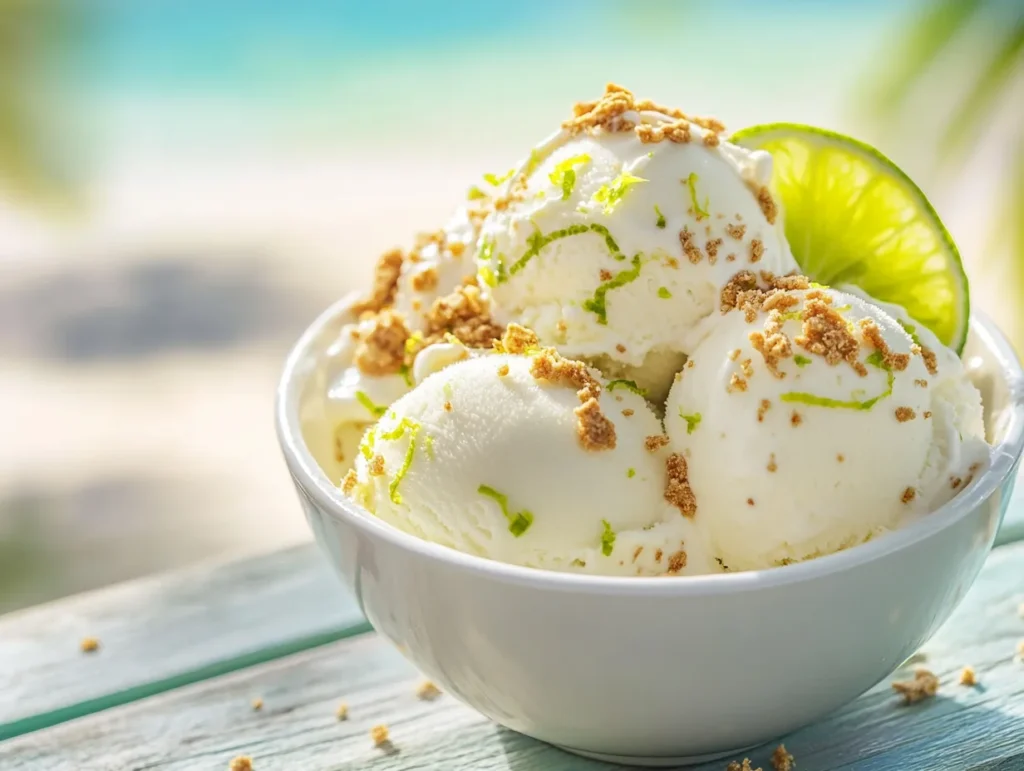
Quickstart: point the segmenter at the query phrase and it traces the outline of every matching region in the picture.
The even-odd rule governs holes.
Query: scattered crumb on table
[[[961,672],[959,683],[964,686],[973,686],[977,684],[976,675],[974,669],[970,666],[965,666]]]
[[[1017,653],[1018,657],[1024,659],[1024,640],[1018,643],[1017,649]]]
[[[760,767],[754,769],[749,758],[744,758],[742,762],[737,761],[733,761],[726,767],[726,771],[763,771]]]
[[[796,765],[793,755],[786,750],[784,744],[779,744],[771,756],[771,763],[775,771],[793,771]]]
[[[344,721],[348,719],[348,707],[347,703],[343,703],[339,704],[336,710],[335,715],[338,721]]]
[[[428,680],[420,684],[416,693],[417,697],[422,700],[432,701],[441,695],[440,689],[432,682]]]
[[[382,746],[389,742],[389,728],[384,724],[380,724],[372,727],[370,734],[376,746]]]
[[[82,652],[89,653],[97,651],[100,647],[100,643],[98,639],[93,637],[84,637],[80,643],[80,648]]]
[[[253,767],[251,758],[248,756],[238,756],[231,761],[229,767],[229,771],[252,771]]]
[[[263,700],[260,698],[255,698],[252,702],[252,709],[255,711],[260,711],[263,706]]]
[[[904,704],[912,704],[928,698],[934,697],[939,687],[939,679],[931,672],[923,668],[915,671],[914,678],[910,680],[892,682],[892,689],[904,697]]]

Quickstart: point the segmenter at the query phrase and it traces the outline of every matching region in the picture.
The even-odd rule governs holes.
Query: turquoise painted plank
[[[115,769],[226,769],[234,755],[252,755],[256,771],[271,769],[410,771],[414,769],[472,769],[476,771],[597,771],[610,766],[580,759],[496,726],[445,695],[433,702],[417,699],[418,674],[389,644],[373,634],[363,635],[0,743],[0,767],[10,771],[39,771],[64,768]],[[782,738],[796,757],[798,771],[905,771],[947,769],[1002,771],[1024,768],[1024,665],[1015,658],[1016,645],[1024,636],[1024,621],[1017,609],[1024,600],[1024,542],[996,550],[955,616],[923,650],[923,662],[943,680],[937,699],[904,707],[885,682],[818,724]],[[375,747],[368,736],[371,726],[387,723],[393,743],[384,751]],[[956,685],[960,670],[967,663],[975,668],[980,684],[972,689]],[[748,753],[765,771],[773,743]],[[338,722],[334,711],[341,700],[349,705],[349,720]],[[728,758],[699,766],[698,771],[723,771]],[[801,697],[798,693],[779,693],[780,702]],[[264,700],[261,711],[251,709],[255,697]],[[751,638],[752,655],[756,655],[757,636]]]
[[[0,617],[0,740],[42,728],[344,638],[369,629],[357,607],[311,544],[225,564],[205,565],[169,575],[161,575],[70,598]],[[81,638],[98,637],[101,649],[88,655],[79,650]]]

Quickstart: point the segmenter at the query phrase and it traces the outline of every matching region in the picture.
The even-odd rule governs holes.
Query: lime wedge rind
[[[968,281],[957,247],[924,193],[893,161],[871,146],[836,132],[800,124],[776,123],[751,127],[735,133],[730,141],[750,149],[766,149],[774,155],[776,175],[772,185],[781,199],[790,246],[801,268],[820,283],[853,283],[878,299],[903,306],[920,322],[931,328],[945,344],[960,352],[965,342],[970,311]],[[837,159],[844,165],[835,175],[822,174],[824,165]],[[794,176],[801,154],[806,157],[802,170],[807,178]],[[828,206],[830,197],[835,221],[828,224]],[[789,172],[789,190],[779,183]],[[907,255],[903,261],[892,258]]]

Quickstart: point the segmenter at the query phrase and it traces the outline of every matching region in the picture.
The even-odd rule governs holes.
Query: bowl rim
[[[600,576],[558,572],[510,564],[484,558],[420,539],[376,518],[364,508],[346,498],[324,474],[304,443],[299,425],[299,402],[317,343],[328,328],[350,310],[352,295],[348,295],[326,309],[305,331],[287,356],[275,397],[275,427],[284,457],[294,481],[323,511],[368,536],[431,561],[478,576],[544,590],[624,596],[663,597],[704,596],[768,588],[815,579],[876,561],[927,539],[961,520],[990,498],[1015,469],[1024,448],[1024,371],[1009,341],[989,318],[975,310],[970,320],[970,331],[994,355],[999,373],[1008,390],[1008,421],[1003,440],[992,447],[992,463],[965,490],[932,512],[891,533],[843,551],[788,566],[740,572],[680,577],[670,581],[660,577]]]

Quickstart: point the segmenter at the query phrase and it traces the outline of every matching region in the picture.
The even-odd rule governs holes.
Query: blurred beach
[[[278,369],[291,342],[327,303],[367,281],[376,255],[442,223],[482,172],[503,171],[568,116],[573,101],[595,98],[609,79],[662,102],[722,118],[730,128],[779,121],[811,123],[863,137],[891,156],[921,183],[958,241],[973,279],[977,306],[1000,316],[1003,276],[985,257],[990,245],[986,218],[995,201],[1001,156],[978,137],[976,161],[965,176],[945,180],[930,167],[926,135],[918,142],[899,141],[864,118],[856,107],[864,81],[914,6],[904,2],[541,2],[273,2],[269,0],[151,0],[80,4],[84,41],[54,80],[68,92],[67,150],[72,153],[83,206],[58,221],[22,201],[0,198],[0,611],[209,557],[277,548],[310,538],[274,438],[270,408]],[[944,111],[956,68],[922,99],[921,110]]]

